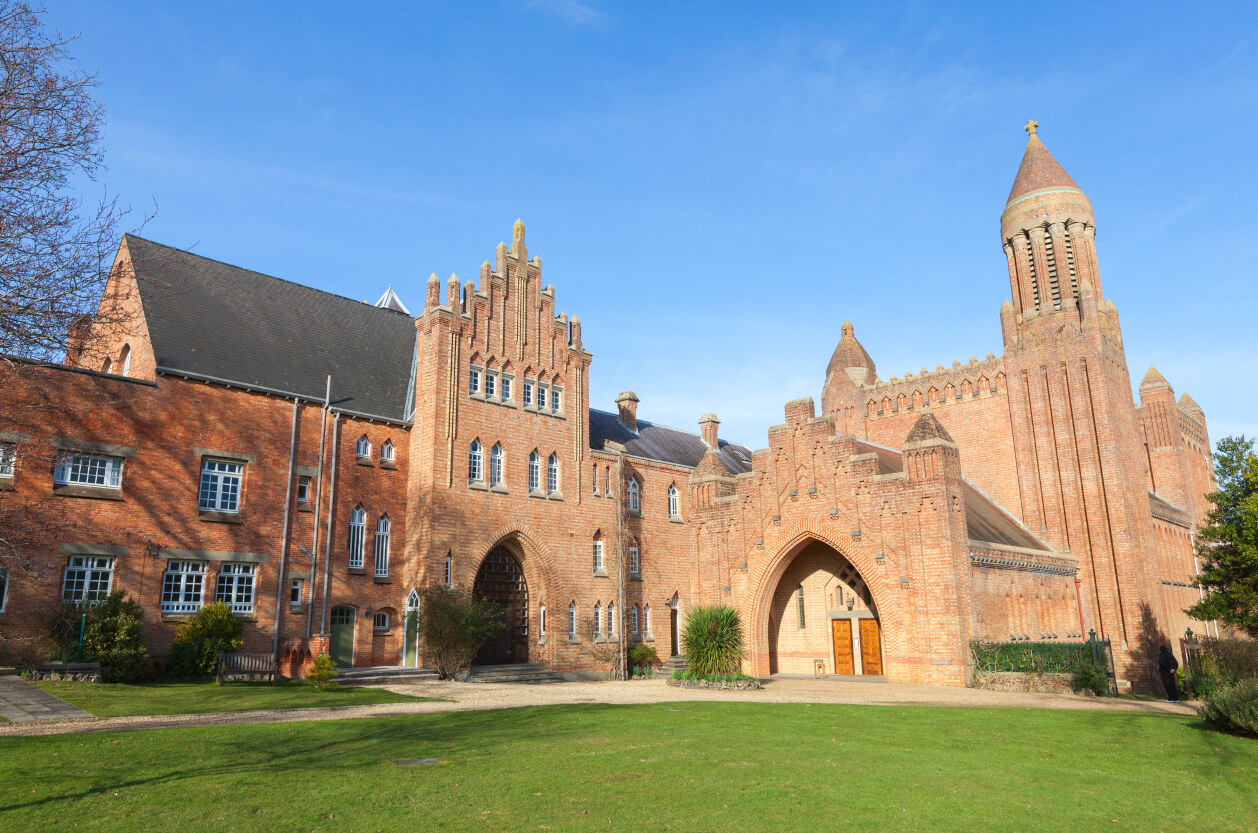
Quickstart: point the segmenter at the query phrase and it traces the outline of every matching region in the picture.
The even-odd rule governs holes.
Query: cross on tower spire
[[[1036,134],[1039,123],[1032,119],[1029,119],[1024,128],[1030,137],[1036,136]]]

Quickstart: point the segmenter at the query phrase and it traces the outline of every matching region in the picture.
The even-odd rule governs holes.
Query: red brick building
[[[129,236],[120,243],[106,301],[127,310],[129,324],[74,333],[65,367],[22,366],[4,387],[0,500],[25,512],[35,533],[5,583],[0,625],[8,635],[37,632],[49,604],[126,587],[147,611],[146,637],[163,656],[177,620],[216,598],[229,602],[246,622],[247,651],[274,651],[291,663],[325,647],[343,664],[422,664],[423,647],[407,623],[419,587],[434,583],[469,584],[503,602],[512,627],[479,661],[540,661],[555,669],[590,669],[605,643],[653,641],[661,658],[675,653],[680,620],[689,605],[724,601],[741,609],[748,630],[751,673],[806,672],[821,658],[831,673],[877,674],[901,681],[964,685],[971,640],[1078,640],[1091,629],[1113,641],[1120,677],[1144,683],[1159,644],[1189,626],[1182,610],[1197,599],[1191,539],[1213,485],[1205,414],[1151,368],[1133,401],[1116,306],[1102,291],[1091,202],[1040,142],[1032,122],[1026,151],[1000,221],[1012,298],[1000,310],[1005,355],[883,380],[848,323],[826,369],[819,414],[812,398],[790,402],[758,452],[718,438],[719,419],[706,413],[696,434],[638,419],[636,395],[622,393],[615,413],[590,408],[590,360],[579,319],[561,312],[518,223],[475,282],[429,277],[422,311],[413,317],[390,288],[376,305],[364,304]]]

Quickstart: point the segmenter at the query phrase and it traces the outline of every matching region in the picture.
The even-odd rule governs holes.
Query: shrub
[[[630,647],[628,651],[628,660],[631,668],[635,669],[644,668],[650,668],[651,662],[657,658],[655,649],[652,645],[638,644]]]
[[[173,678],[194,680],[212,677],[216,672],[219,653],[237,652],[243,645],[243,625],[225,603],[215,603],[202,608],[190,617],[177,625],[167,668],[167,675]]]
[[[689,669],[698,676],[734,673],[740,671],[744,645],[744,637],[740,619],[736,610],[728,606],[695,606],[687,612],[681,643]]]
[[[463,586],[449,587],[439,585],[425,588],[420,591],[420,620],[426,648],[426,661],[444,679],[469,667],[481,647],[496,638],[505,627],[498,605],[491,600],[475,598],[470,590]]]
[[[1201,716],[1229,732],[1258,737],[1258,676],[1240,680],[1235,684],[1221,686],[1204,697],[1204,703],[1198,710]]]
[[[305,678],[307,683],[319,691],[327,691],[336,689],[338,685],[335,681],[338,672],[333,662],[328,654],[321,652],[314,658],[312,668]]]
[[[1103,667],[1092,662],[1078,662],[1072,670],[1071,687],[1074,692],[1088,691],[1098,696],[1105,696],[1109,694],[1109,686],[1108,675]]]
[[[92,609],[84,638],[83,653],[85,661],[100,662],[101,676],[105,682],[132,682],[144,674],[151,666],[150,656],[140,637],[142,612],[137,602],[121,590],[116,590]]]
[[[54,661],[75,661],[78,655],[82,618],[85,614],[91,618],[92,610],[87,604],[76,602],[61,602],[53,606],[46,621],[49,646],[49,656]]]
[[[680,669],[673,672],[672,678],[676,680],[717,682],[738,682],[752,680],[756,678],[739,672],[727,674],[709,674],[703,675],[697,674],[692,671],[684,671]]]

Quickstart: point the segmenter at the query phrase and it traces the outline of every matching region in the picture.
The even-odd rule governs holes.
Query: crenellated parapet
[[[924,368],[916,375],[909,371],[903,378],[893,376],[887,381],[864,387],[860,390],[865,418],[888,416],[908,410],[918,410],[927,406],[948,406],[978,398],[1001,395],[1006,391],[1006,377],[1003,358],[989,353],[982,362],[972,356],[967,364],[954,361],[949,369],[939,364],[933,372]]]

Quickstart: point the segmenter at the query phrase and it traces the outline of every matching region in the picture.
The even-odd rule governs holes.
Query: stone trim
[[[257,460],[256,456],[251,454],[210,449],[200,448],[193,448],[194,456],[217,458],[231,461],[251,464],[255,464]]]
[[[241,524],[244,522],[240,513],[234,512],[199,511],[199,519],[201,522],[214,523]]]
[[[62,554],[75,555],[93,555],[119,557],[127,555],[128,547],[124,545],[110,545],[62,542],[58,547],[58,552]]]
[[[319,472],[318,467],[314,466],[296,465],[294,468],[294,473],[299,476],[317,477]]]
[[[0,431],[0,442],[13,443],[23,443],[30,441],[30,435],[22,432],[9,431]]]
[[[136,457],[136,448],[95,442],[73,440],[60,437],[53,437],[50,442],[54,448],[73,451],[90,451],[114,457]]]
[[[161,548],[157,556],[170,560],[192,560],[226,562],[239,562],[259,564],[268,563],[270,554],[262,553],[236,552],[189,549]]]
[[[303,572],[289,571],[286,576],[291,579],[303,579],[310,580],[310,572]]]
[[[52,493],[58,496],[121,501],[125,499],[121,489],[117,488],[100,487],[71,484],[55,484],[52,489]]]

